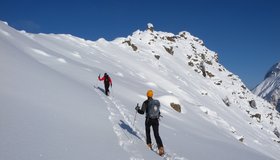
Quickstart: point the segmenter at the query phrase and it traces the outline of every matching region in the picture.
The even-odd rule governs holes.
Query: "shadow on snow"
[[[141,140],[141,139],[137,134],[134,130],[133,132],[133,129],[127,124],[122,120],[120,120],[119,126],[124,130],[128,131],[127,132]]]

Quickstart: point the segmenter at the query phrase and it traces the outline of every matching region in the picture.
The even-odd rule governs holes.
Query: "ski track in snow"
[[[132,135],[134,131],[130,126],[132,126],[131,121],[125,114],[125,113],[120,111],[120,107],[117,104],[115,100],[111,97],[107,97],[101,92],[99,88],[95,87],[95,90],[99,95],[105,102],[107,104],[107,108],[110,113],[109,119],[111,122],[113,126],[113,129],[117,136],[119,140],[119,145],[124,148],[124,150],[128,152],[133,154],[133,158],[132,156],[131,159],[144,159],[136,148],[133,148],[133,144],[135,143],[135,140],[133,136],[137,137],[138,136],[140,132],[138,134],[134,133],[134,135]],[[143,135],[141,135],[141,140],[143,140]]]
[[[189,32],[180,32],[179,35],[163,32],[138,31],[127,37],[117,39],[110,42],[102,38],[93,42],[69,35],[45,34],[33,34],[15,30],[0,20],[0,33],[1,59],[1,93],[5,96],[0,96],[3,113],[7,112],[0,134],[2,140],[0,144],[0,159],[15,159],[20,156],[22,160],[37,159],[32,157],[35,153],[46,160],[47,151],[49,157],[64,156],[70,156],[75,159],[71,154],[80,157],[109,156],[104,159],[116,159],[118,155],[132,160],[147,159],[187,159],[179,156],[175,152],[193,159],[224,159],[219,157],[230,155],[229,159],[255,159],[260,160],[273,158],[279,160],[279,137],[274,131],[279,131],[279,113],[275,111],[273,106],[251,94],[238,76],[225,69],[218,61],[218,54],[210,50],[200,43],[200,39],[193,37]],[[99,132],[114,140],[114,147],[103,144],[88,142],[84,143],[87,137],[72,141],[72,134],[68,134],[69,129],[77,129],[70,126],[81,123],[84,130],[90,132],[92,128],[84,128],[96,117],[89,117],[92,119],[83,119],[82,115],[78,117],[74,114],[67,114],[74,112],[74,103],[72,108],[62,105],[70,103],[68,89],[80,88],[84,96],[88,95],[83,88],[94,75],[104,71],[109,71],[116,76],[116,82],[120,87],[119,93],[127,91],[143,99],[147,97],[142,94],[146,87],[155,90],[163,107],[168,106],[173,102],[180,105],[182,109],[181,116],[174,115],[165,108],[160,110],[172,120],[161,124],[170,136],[169,142],[165,148],[167,155],[163,157],[158,157],[146,147],[144,122],[134,123],[135,110],[128,104],[130,97],[106,96],[103,89],[97,86],[91,91],[98,94],[93,96],[98,100],[98,105],[102,105],[102,113],[106,112],[102,120],[110,120],[109,132]],[[65,80],[65,84],[60,87],[66,91],[60,90],[61,100],[50,102],[53,108],[33,107],[33,105],[42,104],[47,100],[53,97],[54,87],[60,84]],[[58,140],[51,136],[44,140],[40,139],[49,132],[43,132],[46,128],[63,127],[54,133],[67,136]],[[31,117],[25,122],[21,116],[12,116],[12,114],[18,114],[13,108],[4,106],[18,106],[27,107],[27,109],[19,115],[39,114]],[[112,149],[121,149],[110,155],[104,155],[107,151],[95,153],[91,156],[92,149],[100,149],[100,145]],[[206,70],[214,75],[203,77],[199,67],[199,62],[205,62]],[[228,98],[234,106],[225,108],[223,98]],[[130,46],[123,43],[128,40],[139,48],[134,52]],[[194,144],[190,143],[184,143],[186,136],[199,143]],[[173,47],[174,55],[166,54],[166,48]],[[258,108],[252,108],[248,100],[255,100]],[[75,142],[77,149],[69,155],[71,150],[70,145]],[[61,153],[60,145],[67,146],[67,153]],[[26,123],[30,121],[35,122],[43,120],[44,124],[37,127],[37,123]],[[83,99],[78,98],[72,101],[79,104],[84,103]],[[175,146],[187,147],[188,154]],[[210,125],[216,133],[202,127]],[[217,146],[207,148],[213,141],[217,142]],[[79,113],[92,112],[85,107]],[[206,139],[209,144],[204,144],[200,139],[201,137]],[[41,82],[46,85],[43,90],[38,86]],[[173,130],[176,137],[176,141],[171,140]],[[156,144],[153,144],[153,150],[156,155],[157,149]],[[209,132],[214,135],[209,138],[205,136]],[[243,138],[244,142],[239,144],[235,142]],[[160,60],[153,59],[155,55],[160,56]],[[262,116],[258,119],[254,117],[257,113]],[[40,77],[50,78],[50,81],[46,81]],[[239,154],[239,149],[246,149],[245,151]],[[180,132],[176,132],[178,127],[183,128]],[[18,129],[25,128],[18,135]],[[38,137],[30,137],[32,132]],[[202,148],[208,149],[199,154]],[[175,38],[175,42],[169,40],[168,38]],[[65,126],[63,117],[67,117]],[[85,104],[92,104],[91,99]],[[67,86],[76,83],[72,88]],[[48,151],[49,143],[52,149]],[[270,88],[263,83],[263,87]],[[91,147],[77,147],[86,145]],[[186,120],[194,120],[192,123]],[[57,117],[61,114],[61,118]]]
[[[141,154],[137,148],[132,146],[138,143],[143,143],[143,147],[146,147],[146,142],[144,130],[143,128],[140,128],[133,124],[134,118],[131,113],[126,113],[128,112],[125,108],[125,106],[120,103],[115,97],[108,96],[108,97],[104,95],[101,90],[103,90],[98,87],[94,86],[95,90],[97,93],[104,101],[107,105],[106,107],[110,113],[109,119],[113,125],[113,129],[117,136],[119,140],[119,144],[123,149],[129,153],[133,154],[133,157],[129,158],[131,159],[144,159]],[[176,153],[169,154],[170,151],[165,154],[162,158],[166,160],[188,160],[184,157],[180,157],[179,155],[178,157]],[[157,154],[157,148],[156,144],[153,144],[153,149],[151,150]],[[168,149],[165,145],[165,150],[169,150]]]

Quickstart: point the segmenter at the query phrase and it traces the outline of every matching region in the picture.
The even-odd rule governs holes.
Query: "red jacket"
[[[98,77],[99,81],[104,81],[105,80],[105,76],[101,77],[103,78]],[[108,75],[109,80],[109,84],[112,85],[112,81],[110,77]]]

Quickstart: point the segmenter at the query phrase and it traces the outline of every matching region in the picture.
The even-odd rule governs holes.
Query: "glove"
[[[140,106],[138,104],[135,108],[136,111],[140,110]]]

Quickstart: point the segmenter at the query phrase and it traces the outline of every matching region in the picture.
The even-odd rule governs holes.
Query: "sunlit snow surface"
[[[252,94],[244,85],[238,77],[225,69],[222,65],[217,62],[217,54],[205,47],[202,40],[192,36],[187,32],[181,32],[178,36],[171,33],[152,31],[148,30],[135,32],[126,38],[118,38],[109,42],[102,38],[96,41],[90,41],[69,35],[57,34],[32,34],[10,28],[5,22],[0,22],[0,150],[0,160],[36,160],[41,159],[50,160],[129,159],[133,160],[142,159],[150,160],[155,159],[199,160],[211,159],[220,160],[252,159],[259,160],[280,159],[279,140],[273,132],[274,128],[279,127],[279,116],[270,104]],[[154,93],[154,98],[160,100],[162,117],[160,121],[160,134],[164,144],[167,155],[162,158],[147,148],[145,144],[145,115],[135,114],[135,107],[138,102],[140,106],[146,98],[147,89],[152,89]],[[106,71],[113,79],[113,88],[110,88],[110,97],[105,96],[103,83],[96,80],[99,74],[103,75]],[[215,77],[203,77],[198,65],[204,60],[205,69]],[[182,113],[179,113],[170,107],[170,103],[180,104]],[[253,99],[257,102],[257,109],[251,108],[248,102]],[[261,114],[261,120],[250,117],[257,113]],[[231,102],[229,107],[222,100],[227,98]],[[173,55],[169,53],[167,47],[173,51]],[[137,46],[136,51],[132,46]]]

